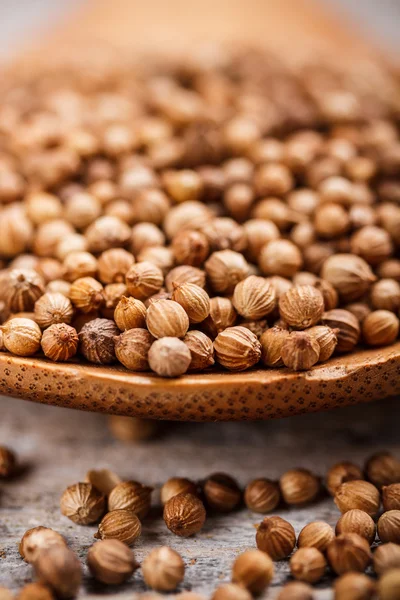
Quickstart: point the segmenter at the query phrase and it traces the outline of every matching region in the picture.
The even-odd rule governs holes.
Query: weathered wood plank
[[[385,448],[400,453],[398,430],[400,407],[398,400],[265,423],[165,424],[162,436],[136,446],[122,444],[110,437],[104,416],[32,404],[3,397],[0,401],[0,441],[14,448],[27,468],[25,474],[11,482],[0,484],[0,585],[7,585],[16,590],[31,578],[31,568],[19,558],[17,543],[26,529],[41,524],[53,527],[64,534],[83,560],[93,539],[94,527],[79,527],[60,515],[58,504],[59,496],[67,485],[82,479],[89,468],[110,467],[126,478],[134,478],[159,487],[169,476],[184,475],[199,479],[216,470],[224,470],[238,478],[242,485],[255,476],[278,477],[285,469],[297,466],[307,467],[322,475],[333,462],[346,458],[361,463],[371,453]],[[239,552],[254,545],[254,525],[260,518],[244,509],[237,513],[209,518],[203,532],[193,539],[181,540],[169,533],[156,508],[151,517],[145,521],[143,535],[136,549],[139,560],[155,545],[170,544],[181,552],[188,566],[183,588],[209,594],[218,583],[229,580],[232,561]],[[332,501],[327,499],[309,507],[277,512],[293,523],[297,533],[308,522],[315,519],[323,519],[334,525],[339,515]],[[124,587],[108,591],[115,598],[146,590],[138,573]],[[264,598],[274,599],[278,587],[288,579],[288,565],[285,561],[277,565],[273,586]],[[104,597],[105,589],[94,585],[87,576],[80,598]],[[318,587],[317,600],[327,600],[332,597],[329,588],[331,581],[327,576]]]

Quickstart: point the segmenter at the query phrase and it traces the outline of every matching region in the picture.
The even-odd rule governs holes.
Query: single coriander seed
[[[135,371],[148,371],[150,368],[148,361],[148,354],[151,346],[154,341],[153,337],[145,328],[134,328],[126,331],[119,335],[115,341],[115,354],[118,361],[124,365],[127,369]]]
[[[0,446],[0,478],[7,478],[12,477],[15,472],[17,468],[17,458],[14,452],[8,448],[4,446]]]
[[[369,544],[365,539],[354,533],[343,533],[334,539],[329,545],[327,549],[327,555],[328,561],[333,571],[339,575],[353,571],[360,572],[364,572],[371,561],[372,557],[370,550]]]
[[[232,582],[244,586],[251,594],[256,595],[261,594],[271,582],[274,574],[274,566],[270,557],[264,552],[255,549],[251,549],[244,552],[237,557],[232,568]]]
[[[352,572],[346,573],[337,579],[334,584],[335,600],[373,600],[376,596],[376,583],[369,577],[361,573]]]
[[[382,503],[385,511],[392,510],[400,510],[400,483],[394,483],[387,486],[382,486]]]
[[[315,583],[321,579],[326,571],[327,563],[321,551],[314,547],[305,547],[297,550],[290,559],[290,568],[292,575],[297,579],[309,583]]]
[[[309,369],[318,362],[320,355],[320,346],[317,340],[306,332],[292,332],[284,342],[282,348],[282,359],[285,366],[296,371],[305,370]]]
[[[99,525],[98,532],[93,536],[97,539],[117,539],[129,546],[133,544],[136,539],[141,535],[141,524],[139,518],[130,510],[120,509],[118,510],[110,511],[104,516]]]
[[[218,362],[223,366],[229,370],[236,371],[242,371],[255,365],[259,360],[261,356],[261,345],[256,336],[249,329],[239,326],[229,327],[217,335],[214,344],[215,355]]]
[[[174,550],[167,546],[163,546],[154,549],[146,556],[142,564],[143,577],[146,584],[152,589],[162,592],[174,591],[183,580],[185,571],[185,566],[181,556]]]
[[[116,324],[121,331],[124,331],[136,328],[144,328],[146,323],[146,307],[140,300],[130,297],[122,296],[114,311],[114,319]]]
[[[391,542],[399,544],[400,542],[400,510],[390,510],[382,514],[378,521],[377,528],[379,538],[383,542]]]
[[[203,492],[208,506],[214,510],[221,512],[229,512],[237,508],[242,498],[242,493],[236,481],[228,475],[224,473],[215,473],[206,479],[203,488]]]
[[[103,516],[105,509],[105,497],[95,488],[89,483],[78,483],[68,487],[64,492],[60,501],[60,506],[62,514],[70,519],[74,522],[81,525],[88,525],[96,522]]]
[[[244,500],[247,508],[255,512],[263,514],[270,512],[276,509],[280,501],[280,493],[279,486],[276,482],[263,478],[255,479],[246,486],[244,494]]]
[[[277,516],[265,517],[257,529],[256,538],[257,548],[263,551],[275,561],[280,560],[290,555],[294,548],[296,543],[296,536],[293,526],[287,521]]]
[[[332,527],[327,523],[323,521],[313,521],[305,526],[300,533],[297,542],[298,548],[316,548],[321,552],[325,552],[328,545],[335,537],[335,533]]]
[[[389,485],[393,483],[400,483],[400,461],[395,456],[388,452],[382,452],[375,454],[368,459],[365,466],[365,470],[368,480],[372,482],[376,487],[380,488],[385,485]]]
[[[148,353],[148,359],[150,367],[157,374],[164,377],[177,377],[187,372],[191,362],[191,353],[187,345],[181,340],[175,337],[163,337],[157,340],[152,344]]]
[[[73,357],[77,352],[79,339],[76,330],[72,327],[63,323],[53,324],[44,331],[41,340],[41,346],[45,356],[56,362],[59,361],[66,361]]]
[[[393,569],[400,568],[400,545],[390,542],[381,545],[377,547],[373,555],[373,561],[374,569],[378,576],[382,576],[386,571]]]
[[[204,506],[200,499],[195,495],[188,493],[181,493],[169,499],[164,506],[164,520],[169,530],[181,537],[188,537],[199,532],[205,523],[206,513]]]
[[[24,534],[19,544],[19,553],[24,560],[29,563],[34,563],[41,551],[57,545],[66,545],[66,541],[62,535],[52,529],[41,526],[40,526],[27,530]]]
[[[121,509],[132,511],[135,514],[142,520],[149,512],[151,505],[151,495],[153,488],[144,485],[135,481],[125,481],[117,484],[111,491],[108,498],[108,507],[109,511],[113,511]]]
[[[373,517],[378,513],[380,505],[380,497],[379,492],[375,486],[368,482],[359,480],[345,482],[340,485],[336,492],[334,499],[335,503],[341,512],[344,513],[352,509],[360,509]]]
[[[343,461],[332,466],[327,473],[326,484],[329,492],[333,497],[342,483],[349,481],[355,480],[359,480],[363,479],[363,474],[361,469],[356,465],[352,463],[347,461]]]
[[[119,540],[115,539],[105,539],[97,542],[90,547],[87,554],[87,563],[92,576],[98,581],[107,585],[120,585],[128,579],[139,566],[135,559],[133,552],[128,546]]]
[[[313,501],[320,491],[320,481],[316,476],[306,469],[292,469],[282,475],[279,482],[282,495],[285,502],[290,505],[299,505],[308,503]]]
[[[39,581],[51,588],[57,597],[63,599],[74,597],[77,593],[81,584],[82,576],[82,568],[79,560],[75,553],[64,545],[55,545],[46,549],[42,549],[39,553],[33,564],[34,570]]]
[[[374,542],[376,534],[376,526],[371,516],[362,510],[356,509],[351,509],[343,514],[336,524],[336,535],[339,535],[343,533],[355,533],[366,539],[370,545]]]
[[[172,300],[158,300],[150,305],[147,310],[146,319],[147,328],[154,338],[161,338],[165,337],[174,338],[179,338],[184,337],[189,327],[189,318],[183,307],[179,303]]]
[[[162,504],[164,505],[173,497],[179,494],[184,493],[188,493],[194,495],[198,495],[198,486],[192,481],[186,478],[173,477],[163,484],[160,494]]]

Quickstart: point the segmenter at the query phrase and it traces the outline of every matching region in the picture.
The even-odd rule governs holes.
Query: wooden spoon
[[[236,374],[214,371],[168,380],[152,375],[131,373],[121,367],[98,367],[80,363],[57,364],[38,358],[21,358],[0,352],[0,393],[42,403],[107,413],[159,419],[204,421],[266,419],[322,410],[344,405],[381,399],[400,392],[400,342],[386,348],[362,350],[349,355],[336,358],[303,373],[294,373],[285,369],[254,370]],[[376,55],[377,51],[370,42],[354,32],[354,27],[344,23],[325,12],[320,3],[304,0],[205,0],[198,2],[175,0],[148,0],[139,3],[128,0],[99,0],[90,2],[29,49],[30,58],[37,51],[41,58],[67,52],[73,46],[101,41],[125,48],[146,47],[174,50],[200,39],[248,41],[295,54],[305,48],[314,52],[334,52],[338,60],[352,61]]]

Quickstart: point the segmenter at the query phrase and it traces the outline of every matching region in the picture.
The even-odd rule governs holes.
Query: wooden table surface
[[[361,464],[369,454],[386,448],[400,455],[400,439],[398,433],[400,418],[400,402],[396,400],[262,423],[165,424],[159,436],[152,440],[133,446],[115,440],[108,431],[106,417],[4,398],[0,400],[0,443],[6,443],[17,452],[27,469],[18,479],[0,485],[0,583],[16,590],[31,579],[31,567],[23,562],[18,553],[17,544],[26,529],[39,525],[51,526],[63,534],[83,561],[96,528],[77,526],[59,513],[59,497],[66,486],[83,479],[88,469],[109,467],[125,478],[132,478],[155,486],[157,499],[159,486],[170,476],[185,476],[200,479],[215,471],[225,471],[236,477],[243,486],[251,479],[260,476],[276,478],[285,470],[297,466],[309,468],[322,476],[335,461],[349,459]],[[195,538],[179,539],[168,532],[156,508],[153,515],[144,521],[143,534],[135,549],[139,560],[153,547],[166,543],[180,551],[188,567],[182,588],[209,594],[218,583],[229,581],[232,562],[238,553],[256,545],[254,524],[260,521],[259,516],[244,509],[229,515],[209,518],[203,531]],[[297,534],[306,523],[320,518],[334,525],[340,516],[331,499],[326,499],[308,507],[276,512],[293,523]],[[86,576],[80,598],[99,598],[111,593],[113,599],[127,597],[145,590],[139,571],[126,585],[110,591],[96,585]],[[271,588],[262,598],[274,599],[281,584],[290,579],[287,560],[276,564],[276,575]],[[331,578],[327,577],[318,585],[317,600],[331,600]]]
[[[66,486],[84,478],[87,469],[109,467],[125,478],[133,478],[159,487],[168,477],[175,475],[201,479],[213,471],[225,471],[236,477],[242,485],[258,475],[276,478],[285,470],[297,466],[309,468],[321,475],[336,461],[348,459],[361,464],[369,454],[384,449],[400,454],[399,424],[400,402],[395,400],[265,423],[165,424],[159,437],[139,445],[126,445],[110,436],[105,416],[57,408],[0,397],[0,444],[6,444],[16,451],[24,467],[23,473],[12,481],[0,484],[0,583],[16,591],[32,578],[31,567],[20,559],[16,545],[26,530],[37,525],[50,526],[61,532],[83,560],[93,539],[94,527],[79,527],[60,515],[59,497]],[[187,540],[177,538],[168,532],[160,516],[160,511],[156,510],[144,523],[143,534],[135,550],[139,560],[153,547],[166,543],[181,551],[188,568],[182,589],[197,591],[209,595],[218,584],[229,580],[231,565],[237,553],[255,545],[255,525],[261,518],[245,509],[227,516],[209,518],[202,534]],[[323,519],[334,525],[340,516],[331,499],[327,499],[306,508],[277,512],[293,523],[297,534],[306,523],[316,519]],[[127,584],[112,591],[95,585],[86,574],[80,598],[102,598],[111,593],[113,598],[130,597],[145,590],[139,571]],[[142,3],[144,22],[137,19],[125,22],[124,37],[135,27],[143,39],[163,39],[165,19],[158,13],[158,27],[145,28],[154,16],[154,0]],[[296,11],[288,20],[284,35],[293,40],[293,24],[301,20],[304,37],[317,29],[321,44],[330,43],[324,13],[318,13],[312,23]],[[263,36],[265,23],[252,17],[245,27],[235,28],[229,18],[224,21],[224,35]],[[102,1],[103,9],[98,13],[95,29],[98,34],[111,31],[114,3]],[[263,598],[274,599],[281,584],[289,579],[288,561],[277,563],[273,584]],[[318,586],[315,600],[331,600],[330,578],[326,577]],[[238,0],[221,0],[209,33],[224,15],[224,4],[234,10]],[[340,48],[351,42],[354,48],[362,48],[353,36],[352,27],[342,33]],[[93,14],[89,11],[80,24],[80,31],[85,31],[88,22],[93,24]],[[204,21],[193,20],[199,37],[204,36]],[[182,31],[183,13],[178,11],[175,32]],[[173,0],[176,6],[200,6]],[[10,20],[0,18],[0,32]],[[118,0],[117,5],[134,5],[128,0]],[[269,0],[268,6],[276,8],[281,2]],[[305,5],[308,0],[297,0],[296,7]],[[382,18],[381,3],[377,2],[381,26]],[[254,6],[263,4],[261,0],[251,0]],[[168,5],[155,1],[166,10]],[[40,5],[45,8],[47,1],[41,0]],[[216,3],[207,0],[211,8]]]

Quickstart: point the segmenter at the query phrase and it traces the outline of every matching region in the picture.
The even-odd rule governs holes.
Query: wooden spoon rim
[[[385,398],[400,392],[400,341],[391,346],[375,349],[364,349],[348,355],[336,357],[305,372],[292,372],[287,369],[256,369],[235,373],[211,370],[205,373],[188,374],[176,379],[163,378],[153,374],[131,372],[120,366],[99,366],[74,362],[56,363],[37,357],[28,358],[13,356],[7,353],[0,353],[0,393],[43,403],[111,414],[127,415],[146,418],[204,421],[258,419],[265,419],[321,410],[349,404]]]

